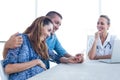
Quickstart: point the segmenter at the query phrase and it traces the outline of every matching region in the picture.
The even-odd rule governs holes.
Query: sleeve
[[[48,50],[49,55],[50,59],[48,59],[52,62],[56,62],[58,65],[60,62],[60,58],[63,57],[63,56],[56,54],[51,50]]]
[[[89,35],[87,39],[87,55],[89,51],[92,47],[94,40],[94,36],[93,35]]]
[[[56,41],[54,49],[59,55],[64,56],[67,52],[62,46],[57,37],[55,36],[56,37]]]
[[[17,59],[19,51],[19,48],[14,48],[16,49],[12,49],[8,50],[8,52],[5,60],[3,60],[3,67],[4,67],[8,64],[10,64],[17,63]]]

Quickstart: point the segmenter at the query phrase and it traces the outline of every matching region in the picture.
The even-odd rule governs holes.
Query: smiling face
[[[48,37],[49,37],[51,33],[53,30],[53,25],[54,24],[50,23],[49,24],[44,26],[42,30],[43,32],[43,40],[44,40]]]
[[[110,25],[108,24],[108,20],[106,18],[102,17],[100,17],[97,23],[97,28],[100,33],[107,33],[108,28],[109,30]]]
[[[52,20],[53,24],[53,29],[52,34],[53,34],[58,30],[61,25],[62,19],[62,15],[59,13],[55,11],[50,11],[45,15],[47,16]]]
[[[53,25],[53,29],[52,33],[56,33],[54,32],[57,31],[61,25],[61,23],[62,19],[57,15],[54,15],[53,19],[52,17],[51,19],[53,23],[54,27]]]

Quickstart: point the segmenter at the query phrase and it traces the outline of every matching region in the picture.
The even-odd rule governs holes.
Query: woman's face
[[[97,28],[100,33],[101,33],[108,32],[106,31],[110,28],[109,27],[107,19],[103,18],[105,17],[100,17],[97,23]]]
[[[43,38],[44,40],[51,35],[51,33],[53,29],[53,24],[51,23],[48,24],[50,25],[46,25],[44,26],[42,32],[43,30]]]

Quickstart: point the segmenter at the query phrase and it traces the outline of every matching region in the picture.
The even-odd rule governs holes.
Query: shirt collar
[[[110,42],[110,39],[111,37],[109,33],[108,34],[108,35],[103,45],[104,46],[105,46],[109,43],[107,42]]]
[[[110,39],[111,37],[109,33],[108,34],[108,35],[104,43],[103,42],[103,46],[101,41],[99,36],[98,45],[100,45],[102,47],[106,46],[108,43],[109,41],[110,43]]]
[[[110,34],[108,32],[107,40],[106,38],[105,42],[110,42],[110,38],[111,38]]]

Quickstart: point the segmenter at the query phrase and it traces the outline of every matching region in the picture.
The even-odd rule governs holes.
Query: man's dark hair
[[[50,11],[45,15],[51,18],[54,18],[55,15],[58,15],[62,20],[62,15],[59,13],[55,11]]]

